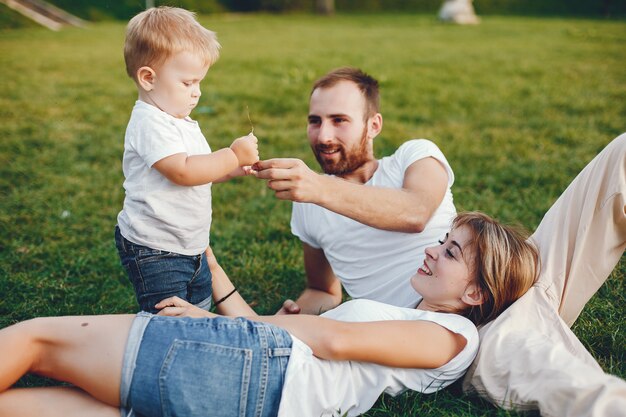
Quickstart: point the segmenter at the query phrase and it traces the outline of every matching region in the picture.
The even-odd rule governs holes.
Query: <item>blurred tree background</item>
[[[435,14],[442,4],[443,0],[286,0],[153,0],[154,5],[169,5],[183,7],[201,14],[231,12],[308,13],[323,10],[329,7],[339,13],[369,13],[392,12],[423,13]],[[474,7],[478,15],[540,15],[602,17],[626,17],[626,0],[474,0]],[[87,20],[96,21],[111,19],[128,19],[146,7],[146,0],[50,0],[53,4]],[[0,14],[12,13],[2,4]],[[0,27],[11,27],[7,24],[2,25],[2,20],[10,20],[0,18]]]

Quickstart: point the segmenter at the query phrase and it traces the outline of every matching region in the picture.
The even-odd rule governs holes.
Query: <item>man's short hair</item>
[[[124,56],[128,75],[136,81],[136,74],[138,69],[144,66],[157,67],[162,64],[173,55],[185,51],[198,55],[203,59],[206,65],[211,65],[216,62],[219,56],[220,45],[214,32],[207,29],[198,23],[194,13],[180,8],[161,6],[143,11],[131,19],[127,25],[124,49]]]
[[[316,81],[312,87],[311,94],[318,88],[329,88],[342,81],[349,81],[355,83],[365,98],[366,104],[365,118],[369,118],[379,112],[379,84],[376,79],[357,68],[349,67],[342,67],[333,70]]]

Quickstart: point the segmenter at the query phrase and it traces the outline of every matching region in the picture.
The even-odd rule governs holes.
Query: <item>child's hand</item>
[[[235,154],[238,160],[240,166],[249,166],[253,164],[259,160],[258,143],[258,139],[252,134],[236,139],[231,145],[230,148]]]
[[[251,166],[244,166],[240,168],[243,170],[243,176],[255,176],[259,173]]]

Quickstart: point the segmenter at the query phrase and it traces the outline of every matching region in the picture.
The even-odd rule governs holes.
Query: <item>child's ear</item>
[[[476,283],[472,283],[467,286],[461,300],[468,305],[475,306],[483,304],[484,300],[484,295],[482,289]]]
[[[154,87],[154,83],[156,79],[156,75],[155,71],[151,68],[147,66],[143,66],[137,70],[137,80],[140,87],[146,91],[151,91]]]

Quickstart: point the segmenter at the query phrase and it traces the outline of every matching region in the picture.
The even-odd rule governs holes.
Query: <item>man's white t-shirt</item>
[[[425,249],[436,244],[450,229],[451,222],[456,214],[451,189],[454,179],[454,174],[445,157],[438,147],[431,141],[423,139],[413,139],[402,144],[394,154],[379,160],[379,165],[373,176],[365,185],[376,187],[402,189],[405,171],[412,163],[423,158],[432,157],[439,161],[446,169],[448,176],[448,186],[442,202],[421,233],[409,233],[386,231],[371,227],[311,203],[293,203],[291,223],[292,233],[299,237],[301,241],[315,248],[322,249],[334,272],[349,295],[354,298],[365,298],[403,307],[415,307],[420,299],[410,284],[410,278],[423,262]]]
[[[190,118],[178,119],[145,102],[137,101],[134,107],[126,131],[124,147],[123,164],[125,196],[123,209],[118,215],[118,224],[122,235],[132,242],[152,248],[187,255],[198,255],[208,247],[212,215],[211,198],[211,183],[197,186],[180,186],[170,181],[151,166],[165,157],[180,153],[191,155],[212,153],[210,148],[197,123]]]
[[[468,342],[461,352],[445,365],[434,369],[392,368],[371,363],[352,361],[330,361],[317,358],[307,345],[292,335],[293,342],[291,355],[288,362],[278,415],[282,417],[298,416],[302,417],[357,416],[368,410],[383,392],[395,396],[407,390],[412,390],[424,393],[432,393],[449,385],[461,377],[470,365],[476,355],[479,344],[478,332],[473,323],[465,317],[454,314],[433,312],[393,306],[369,300],[351,300],[321,315],[339,321],[358,322],[389,320],[422,320],[434,322],[455,333],[462,335]]]

